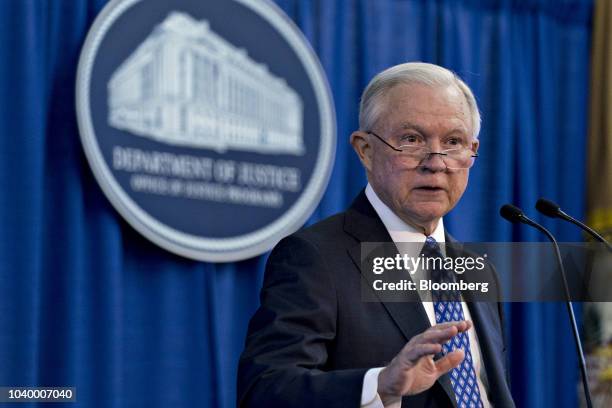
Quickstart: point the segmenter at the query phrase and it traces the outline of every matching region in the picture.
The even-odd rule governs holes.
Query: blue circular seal
[[[102,189],[117,211],[139,232],[156,244],[179,255],[210,262],[229,262],[253,257],[270,249],[276,242],[302,225],[317,205],[327,185],[333,164],[336,142],[334,109],[327,81],[318,60],[300,31],[278,7],[268,0],[237,0],[204,2],[200,0],[113,0],[105,7],[92,26],[81,53],[77,78],[77,109],[79,129],[86,156]]]

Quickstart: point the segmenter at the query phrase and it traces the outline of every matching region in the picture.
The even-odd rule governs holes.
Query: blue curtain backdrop
[[[96,407],[229,407],[234,405],[236,367],[248,321],[257,304],[265,256],[235,264],[205,264],[183,259],[161,250],[137,234],[115,212],[92,177],[81,148],[75,120],[74,93],[76,62],[86,33],[105,0],[5,0],[0,2],[0,263],[0,385],[77,386],[79,406]],[[533,204],[540,195],[560,201],[570,214],[584,215],[585,140],[592,0],[463,0],[277,0],[278,4],[301,28],[319,56],[330,81],[338,115],[338,147],[334,171],[326,193],[310,223],[343,209],[366,182],[359,164],[346,140],[356,126],[358,96],[373,74],[395,63],[418,60],[438,63],[457,71],[475,91],[483,114],[481,153],[464,198],[445,223],[458,239],[488,241],[535,240],[540,238],[525,228],[514,228],[496,216],[501,203],[512,202],[533,212]],[[507,304],[513,391],[519,407],[573,407],[577,405],[577,365],[564,307],[558,304]],[[542,220],[562,240],[580,240],[580,236],[572,227]]]

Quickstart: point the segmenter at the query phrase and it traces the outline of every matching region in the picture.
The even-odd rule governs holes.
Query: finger
[[[472,326],[472,322],[468,320],[464,320],[460,321],[456,321],[441,323],[431,327],[433,328],[431,329],[445,329],[449,327],[455,327],[457,328],[459,332],[461,332],[469,330]]]
[[[417,340],[418,343],[431,343],[433,342],[442,344],[446,342],[459,333],[459,331],[456,326],[452,326],[441,329],[432,328],[422,334]]]
[[[442,350],[442,345],[433,343],[435,344],[418,344],[413,347],[406,353],[406,357],[410,362],[414,362],[419,359],[425,356],[431,355],[432,356],[441,352]]]
[[[463,349],[457,349],[454,351],[449,353],[445,356],[435,362],[436,367],[438,371],[438,375],[440,376],[448,372],[459,365],[463,360],[465,356]]]
[[[424,332],[412,338],[404,347],[402,351],[405,352],[409,352],[412,348],[418,344],[424,344],[433,343],[444,344],[460,332],[466,330],[471,326],[471,322],[467,321],[460,321],[456,322],[449,322],[436,325],[428,329]]]

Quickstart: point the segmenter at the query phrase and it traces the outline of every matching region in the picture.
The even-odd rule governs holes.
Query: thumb
[[[438,374],[440,376],[448,372],[459,365],[463,360],[465,356],[465,352],[461,349],[457,349],[438,360],[435,363]]]

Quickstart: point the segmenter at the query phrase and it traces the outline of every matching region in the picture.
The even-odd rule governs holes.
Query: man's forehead
[[[429,130],[424,127],[421,124],[409,121],[404,121],[394,128],[398,130],[415,130],[420,133],[427,134]],[[467,132],[466,124],[460,122],[462,121],[450,121],[448,124],[448,129],[445,130],[449,133],[463,133]]]
[[[388,90],[386,94],[386,102],[393,107],[407,106],[416,111],[423,112],[434,112],[438,110],[449,109],[461,111],[467,106],[467,101],[462,91],[455,84],[447,85],[435,85],[431,86],[417,83],[415,84],[399,84]]]
[[[422,130],[433,122],[458,131],[467,132],[471,121],[471,116],[468,104],[462,92],[455,85],[433,87],[417,84],[401,84],[390,89],[383,103],[383,110],[380,118],[383,126],[397,130],[408,129]]]

